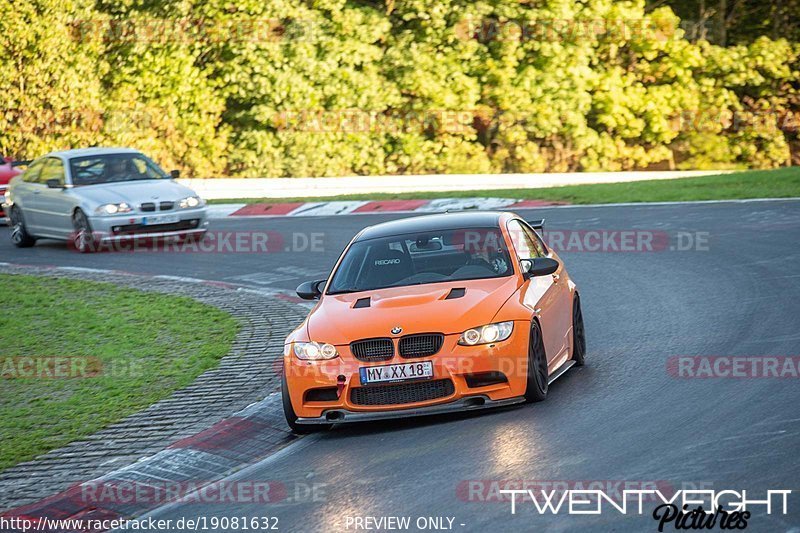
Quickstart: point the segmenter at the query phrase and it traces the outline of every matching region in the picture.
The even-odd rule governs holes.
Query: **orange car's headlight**
[[[457,343],[461,345],[471,346],[481,344],[487,344],[502,341],[509,338],[513,330],[513,321],[490,324],[470,329],[464,332]]]
[[[327,343],[309,342],[295,342],[293,345],[293,351],[296,357],[303,360],[327,360],[332,359],[338,356],[338,352],[335,346]]]

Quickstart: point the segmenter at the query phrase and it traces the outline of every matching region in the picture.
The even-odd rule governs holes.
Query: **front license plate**
[[[142,217],[142,225],[154,225],[175,223],[179,222],[179,215],[175,214],[171,214],[167,215],[161,215]]]
[[[432,362],[428,361],[423,362],[369,367],[360,367],[360,376],[361,384],[365,385],[373,383],[405,381],[429,378],[433,377],[433,367]]]

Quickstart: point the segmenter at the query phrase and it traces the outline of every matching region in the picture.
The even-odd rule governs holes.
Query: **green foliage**
[[[93,16],[90,0],[34,0],[18,2],[9,0],[0,0],[0,55],[3,59],[3,67],[0,76],[0,154],[23,156],[28,154],[38,155],[51,150],[65,147],[92,144],[99,136],[98,120],[102,112],[100,78],[103,74],[98,61],[102,48],[98,38],[91,36],[81,41],[74,38],[73,29],[66,21],[87,19]]]
[[[644,2],[544,0],[529,4],[511,0],[392,0],[387,2],[216,0],[97,0],[21,0],[0,21],[0,52],[9,65],[0,85],[3,110],[0,151],[20,157],[34,157],[49,149],[98,144],[129,145],[144,150],[168,168],[179,168],[189,175],[279,176],[283,177],[364,174],[521,172],[658,168],[769,168],[788,164],[800,151],[796,123],[800,113],[800,44],[760,36],[726,48],[684,35],[681,21],[668,6],[645,13]],[[73,117],[76,111],[90,117],[53,128],[47,112]],[[691,6],[675,3],[683,13]]]
[[[102,59],[107,65],[103,83],[106,88],[106,102],[103,143],[113,145],[134,146],[144,151],[168,169],[181,169],[187,175],[211,176],[224,172],[226,162],[228,126],[221,123],[221,115],[225,108],[225,101],[209,78],[210,73],[200,62],[204,49],[191,33],[190,27],[184,23],[189,12],[189,4],[179,1],[168,2],[116,3],[98,6],[104,10],[93,26],[102,30],[105,43]]]

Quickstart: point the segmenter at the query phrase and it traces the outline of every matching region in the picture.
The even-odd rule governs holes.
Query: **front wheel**
[[[82,253],[87,253],[95,251],[95,241],[88,218],[82,210],[78,209],[74,214],[72,219],[73,225],[73,244],[76,250]]]
[[[10,235],[12,243],[19,248],[31,247],[35,244],[36,239],[28,233],[24,220],[22,212],[18,206],[13,206],[9,214],[9,219],[11,227],[11,233]]]
[[[586,343],[584,325],[579,295],[575,294],[573,305],[573,328],[572,343],[573,351],[572,358],[576,366],[583,366],[585,363]]]
[[[288,425],[294,434],[308,434],[328,429],[333,425],[329,424],[297,424],[297,416],[293,408],[287,385],[285,371],[281,383],[281,394],[284,413]]]
[[[549,383],[548,384],[549,377],[546,354],[540,325],[535,320],[531,326],[528,359],[527,382],[525,398],[528,402],[536,402],[543,401],[547,395]]]

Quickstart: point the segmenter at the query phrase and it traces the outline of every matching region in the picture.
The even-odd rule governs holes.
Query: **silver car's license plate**
[[[143,225],[154,225],[175,223],[179,222],[179,215],[175,214],[170,214],[166,215],[159,215],[143,217],[142,222]]]
[[[423,362],[389,365],[381,366],[363,367],[359,368],[361,385],[373,383],[405,381],[421,379],[425,379],[433,377],[433,369],[432,362],[428,361]]]

